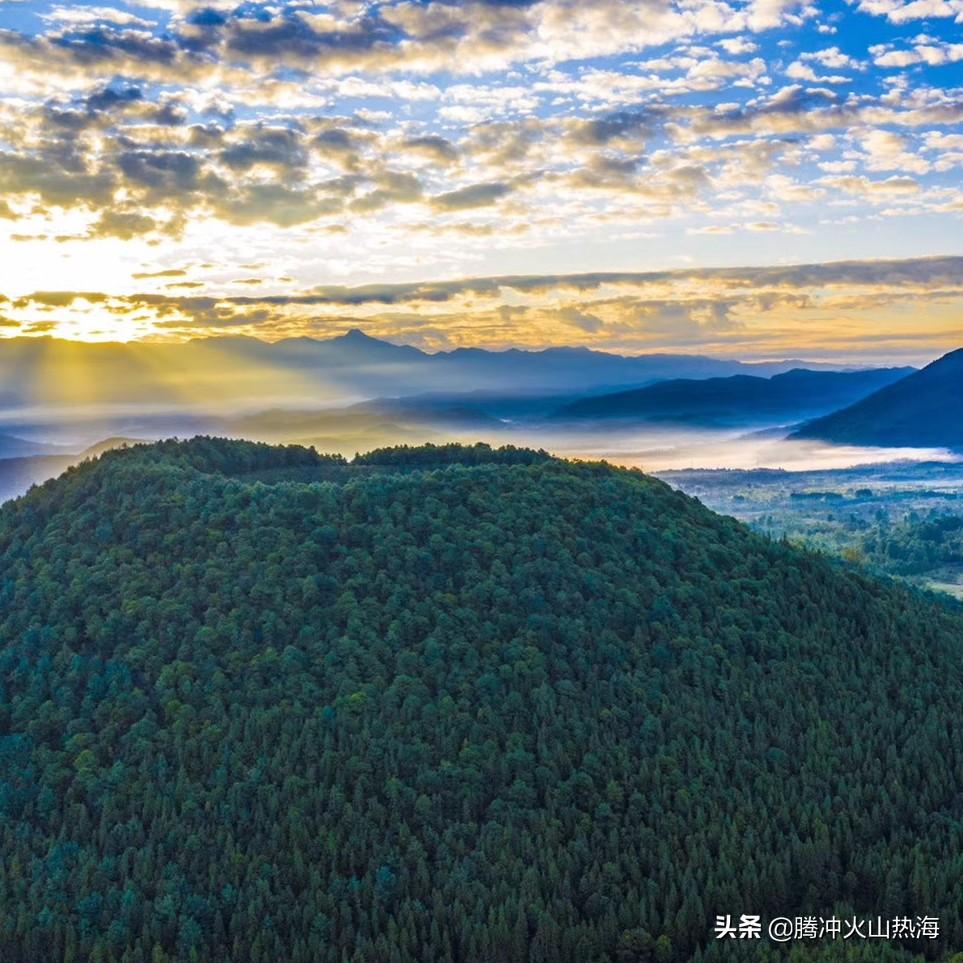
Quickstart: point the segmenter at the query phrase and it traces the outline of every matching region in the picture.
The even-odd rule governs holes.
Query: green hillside
[[[108,453],[0,509],[0,959],[5,963],[208,963],[700,963],[777,960],[943,960],[963,948],[963,618],[953,606],[842,570],[830,561],[760,537],[643,474],[514,450],[431,448],[378,452],[352,463],[304,450],[200,438]],[[938,916],[943,936],[936,942],[776,946],[766,941],[715,941],[715,915],[763,915]]]

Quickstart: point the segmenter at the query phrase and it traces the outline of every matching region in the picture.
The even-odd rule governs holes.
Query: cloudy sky
[[[199,6],[191,0],[67,3],[0,0],[0,332],[101,340],[229,335],[329,337],[351,327],[430,349],[578,344],[625,351],[678,350],[750,357],[807,356],[924,360],[963,343],[963,173],[963,0],[857,0],[811,4],[780,0],[572,0],[448,2],[221,3]]]

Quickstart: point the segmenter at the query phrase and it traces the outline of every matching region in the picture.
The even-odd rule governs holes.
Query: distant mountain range
[[[686,355],[623,356],[581,348],[493,351],[466,349],[434,354],[374,339],[356,330],[331,340],[292,339],[272,344],[249,338],[204,339],[185,343],[91,344],[45,338],[0,340],[0,458],[0,500],[14,496],[91,455],[90,441],[109,436],[155,438],[207,434],[309,445],[344,454],[386,445],[460,439],[536,442],[634,425],[668,430],[757,429],[804,423],[792,436],[867,446],[963,447],[963,350],[954,352],[923,369],[817,370],[795,360],[757,364]]]
[[[752,364],[700,356],[660,354],[625,356],[582,348],[552,348],[539,351],[464,349],[429,354],[411,346],[389,344],[356,330],[328,340],[299,338],[270,343],[251,338],[230,337],[177,343],[84,343],[45,338],[12,338],[0,342],[0,406],[85,404],[196,405],[287,403],[341,403],[391,395],[409,395],[425,391],[468,392],[477,390],[518,393],[580,393],[640,386],[670,378],[701,378],[748,374],[767,376],[810,364],[796,360]]]
[[[57,445],[25,439],[10,434],[0,433],[0,459],[16,458],[46,455],[50,455],[67,452],[68,449]]]
[[[490,391],[474,391],[465,393],[449,392],[431,392],[397,398],[378,398],[352,406],[349,410],[420,423],[427,423],[443,427],[473,428],[496,427],[503,428],[510,424],[537,422],[549,416],[561,406],[584,397],[586,392],[571,391],[563,393],[506,393]]]
[[[0,502],[21,495],[33,485],[38,484],[63,473],[66,469],[87,459],[96,457],[109,450],[137,442],[133,439],[121,438],[108,438],[80,452],[57,454],[26,454],[19,456],[3,455],[0,459]]]
[[[883,388],[844,409],[809,422],[794,433],[791,437],[820,439],[836,443],[893,447],[932,447],[963,448],[963,349],[958,349],[940,358],[916,373]]]
[[[743,375],[704,379],[673,379],[630,391],[595,393],[570,391],[566,393],[432,392],[394,398],[382,397],[347,407],[296,411],[280,409],[225,420],[211,430],[232,436],[309,444],[328,450],[344,451],[344,438],[356,438],[363,443],[423,441],[453,433],[485,438],[519,429],[530,433],[544,429],[555,432],[569,427],[621,430],[628,422],[674,428],[750,428],[798,423],[805,418],[837,409],[915,371],[911,367],[842,372],[831,372],[796,369],[768,378]]]
[[[767,424],[782,420],[794,421],[835,410],[912,374],[916,369],[905,367],[843,372],[796,369],[768,378],[743,375],[699,380],[679,379],[665,381],[638,389],[582,398],[559,408],[553,417],[565,421],[621,422],[626,420],[694,426],[746,426]]]

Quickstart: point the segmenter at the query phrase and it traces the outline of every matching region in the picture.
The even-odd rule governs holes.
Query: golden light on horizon
[[[210,284],[193,279],[204,274],[188,267],[141,273],[128,282],[129,294],[103,293],[95,290],[33,291],[3,303],[4,337],[43,336],[94,343],[178,342],[199,339],[248,337],[270,342],[301,337],[325,340],[358,326],[373,337],[430,351],[464,347],[537,349],[549,346],[583,346],[626,354],[667,352],[763,359],[794,357],[866,361],[932,358],[963,343],[963,258],[786,265],[763,268],[693,268],[669,271],[456,279],[362,286],[277,287],[257,276],[258,264],[247,265],[249,276]]]

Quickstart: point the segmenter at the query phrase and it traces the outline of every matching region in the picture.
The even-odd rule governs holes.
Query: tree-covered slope
[[[714,941],[716,914],[939,916],[944,937],[926,945],[849,944],[803,951],[808,961],[940,959],[963,946],[963,715],[963,620],[948,607],[838,569],[828,561],[761,538],[652,478],[604,466],[567,464],[526,452],[445,449],[380,453],[352,465],[302,449],[198,439],[108,453],[0,509],[0,957],[4,963],[218,961],[237,963],[621,963],[784,959],[770,943]]]
[[[959,349],[944,356],[917,372],[880,390],[848,407],[810,422],[798,430],[793,437],[823,439],[838,443],[865,445],[963,448],[963,349]]]

